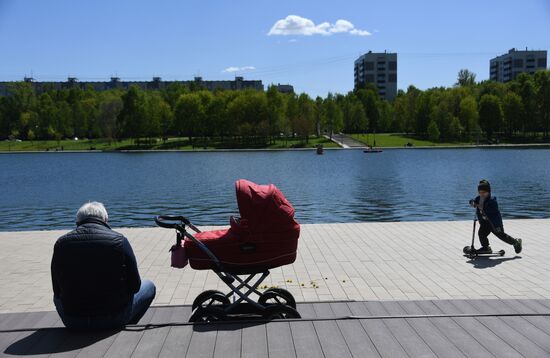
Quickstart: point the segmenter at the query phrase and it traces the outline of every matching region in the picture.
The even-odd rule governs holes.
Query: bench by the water
[[[0,315],[0,353],[7,356],[36,355],[59,357],[279,357],[389,357],[428,356],[451,357],[517,356],[540,357],[550,356],[550,300],[434,300],[412,301],[353,301],[302,303],[297,305],[303,319],[290,321],[260,322],[241,322],[193,325],[186,323],[191,311],[189,306],[152,307],[136,326],[128,326],[125,330],[93,333],[76,333],[65,330],[55,312],[12,313]]]

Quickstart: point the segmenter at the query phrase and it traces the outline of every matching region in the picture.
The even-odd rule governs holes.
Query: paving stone
[[[512,234],[524,238],[525,251],[516,256],[512,247],[491,236],[493,250],[506,249],[505,257],[480,259],[472,261],[462,256],[462,248],[470,243],[471,221],[465,221],[319,224],[302,224],[297,260],[294,264],[274,269],[265,283],[288,289],[298,301],[337,300],[374,300],[403,299],[414,300],[467,298],[538,299],[550,298],[550,249],[547,245],[550,219],[525,219],[521,220],[506,220],[506,229]],[[0,232],[0,312],[12,312],[53,310],[50,271],[50,261],[55,240],[67,231],[50,231]],[[190,304],[201,291],[207,289],[228,290],[212,271],[195,271],[188,266],[183,269],[171,269],[168,250],[174,241],[174,231],[160,228],[115,228],[129,238],[136,255],[142,279],[153,279],[157,286],[157,297],[152,305],[167,305]]]

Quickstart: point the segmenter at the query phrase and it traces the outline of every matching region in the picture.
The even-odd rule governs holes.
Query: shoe
[[[522,249],[522,239],[518,238],[514,244],[514,246],[513,244],[516,254],[517,254],[521,253]]]
[[[487,247],[482,247],[476,250],[476,254],[492,254],[492,250],[490,246],[485,246]]]

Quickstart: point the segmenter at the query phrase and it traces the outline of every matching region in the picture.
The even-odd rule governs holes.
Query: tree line
[[[61,90],[50,89],[37,95],[31,83],[19,82],[11,86],[9,95],[0,97],[0,139],[57,140],[68,138],[107,138],[113,140],[132,138],[138,141],[156,138],[188,137],[192,144],[198,139],[216,138],[269,143],[277,138],[286,137],[302,138],[306,142],[311,135],[331,134],[342,131],[348,133],[386,132],[403,133],[433,140],[529,140],[535,137],[549,138],[550,125],[550,71],[540,71],[534,74],[521,74],[514,80],[505,84],[492,81],[476,82],[474,74],[467,70],[461,70],[456,84],[451,87],[440,87],[422,90],[410,85],[405,92],[401,89],[393,102],[379,98],[375,87],[367,85],[344,94],[329,94],[325,97],[312,98],[306,94],[281,93],[272,85],[265,91],[246,90],[238,91],[208,91],[200,88],[174,84],[160,90],[143,90],[137,87],[99,91],[75,87]]]

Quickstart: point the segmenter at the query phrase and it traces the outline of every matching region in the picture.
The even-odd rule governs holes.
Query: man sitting
[[[155,296],[156,290],[154,284],[148,280],[141,281],[135,256],[129,242],[123,235],[112,230],[107,223],[108,214],[102,203],[90,202],[83,205],[76,214],[76,229],[60,237],[55,244],[51,265],[51,271],[54,295],[54,304],[65,326],[74,329],[101,329],[121,327],[127,324],[135,324],[146,312]]]

